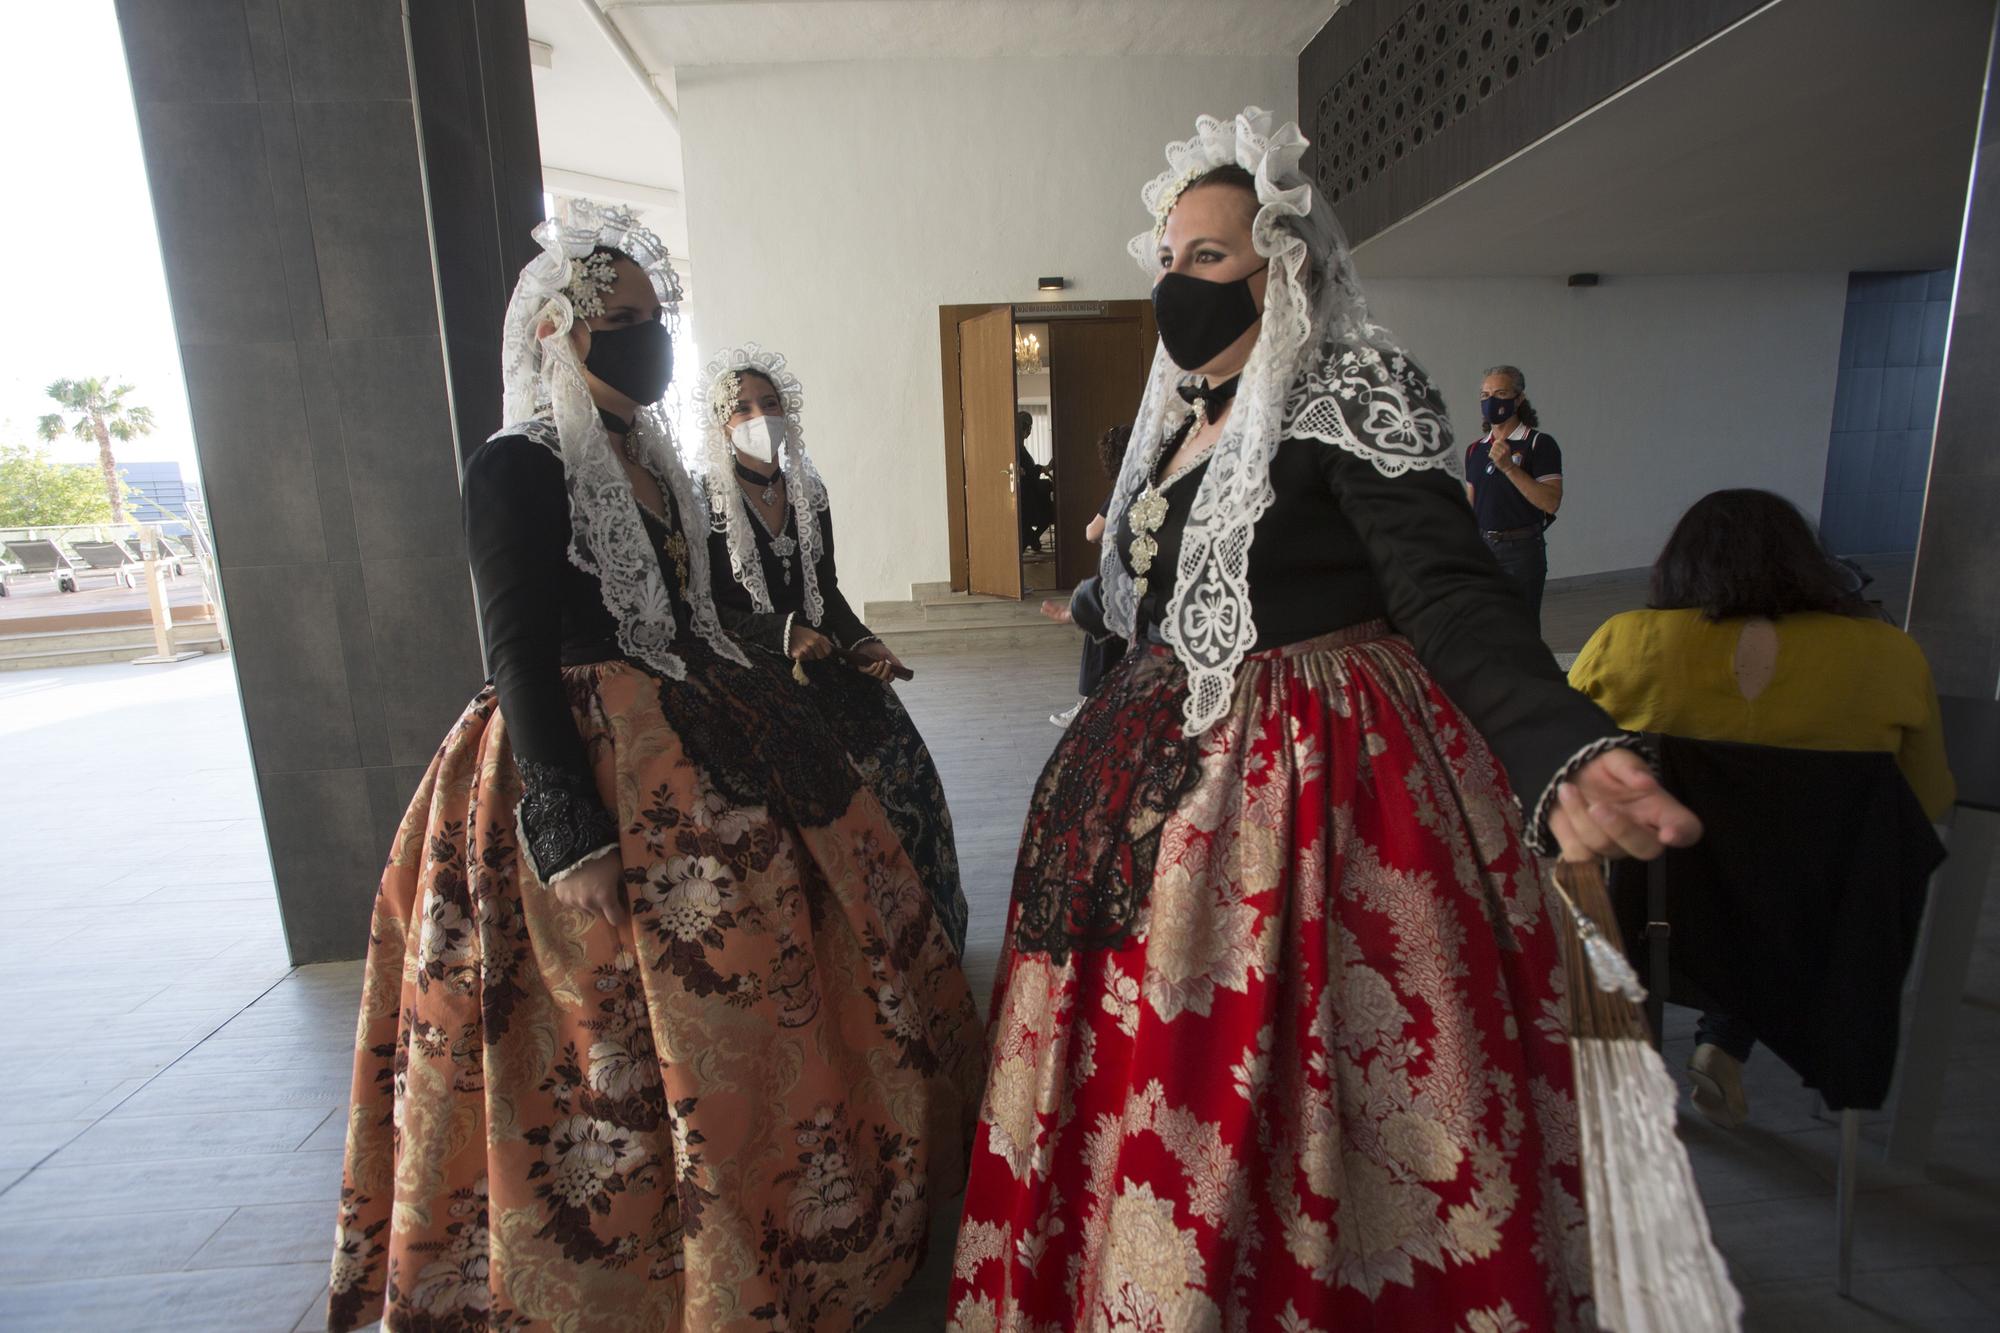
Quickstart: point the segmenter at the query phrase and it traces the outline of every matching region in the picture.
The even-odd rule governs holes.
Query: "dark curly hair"
[[[1115,481],[1119,473],[1132,433],[1132,427],[1127,424],[1115,425],[1104,432],[1097,442],[1097,451],[1101,467],[1107,477]]]
[[[1695,503],[1680,519],[1652,569],[1649,605],[1654,609],[1698,609],[1710,620],[1755,616],[1773,619],[1805,611],[1860,616],[1873,614],[1797,507],[1782,497],[1756,488],[1715,491]]]

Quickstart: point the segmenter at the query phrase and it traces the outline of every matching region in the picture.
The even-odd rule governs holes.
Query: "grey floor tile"
[[[293,1327],[292,1333],[322,1333],[326,1326],[326,1308],[330,1293],[330,1288],[325,1288],[309,1303],[305,1311]]]
[[[338,1200],[342,1159],[338,1152],[292,1152],[281,1154],[223,1157],[190,1157],[74,1167],[43,1166],[26,1175],[0,1196],[0,1222],[48,1218],[172,1212],[214,1207]]]
[[[1831,1276],[1746,1288],[1746,1330],[1776,1333],[1845,1333],[1849,1330],[1954,1330],[1993,1329],[1992,1311],[1941,1268],[1928,1267],[1856,1273],[1851,1298],[1840,1297]]]
[[[1977,1299],[1994,1319],[1995,1326],[2000,1328],[2000,1260],[1991,1262],[1953,1267],[1947,1270],[1949,1276]]]
[[[264,1110],[241,1109],[200,1115],[107,1117],[98,1121],[48,1160],[48,1167],[67,1167],[168,1159],[285,1153],[300,1149],[330,1112],[317,1107]]]
[[[85,1217],[59,1218],[42,1217],[0,1221],[0,1283],[27,1283],[172,1271],[182,1268],[233,1214],[230,1207],[155,1214],[110,1213]]]
[[[327,1264],[313,1263],[260,1268],[201,1271],[114,1278],[82,1279],[0,1287],[0,1327],[27,1333],[182,1333],[289,1333],[327,1279]]]
[[[36,1165],[88,1128],[92,1122],[80,1119],[32,1122],[9,1125],[0,1130],[0,1170],[24,1170]]]
[[[237,1210],[185,1265],[190,1269],[248,1267],[307,1262],[331,1263],[337,1206],[322,1201],[299,1204],[245,1206]]]
[[[347,1108],[343,1105],[330,1110],[313,1132],[296,1150],[309,1152],[318,1151],[344,1152],[348,1121]]]
[[[147,1116],[221,1114],[239,1111],[328,1106],[345,1103],[351,1091],[351,1071],[346,1060],[327,1068],[291,1068],[278,1077],[268,1073],[189,1073],[176,1069],[161,1075],[127,1097],[112,1114],[120,1118]]]

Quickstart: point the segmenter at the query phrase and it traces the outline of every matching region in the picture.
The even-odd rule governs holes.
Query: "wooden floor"
[[[109,666],[0,676],[0,753],[6,754],[5,875],[0,884],[0,1119],[0,1327],[9,1330],[201,1330],[260,1333],[319,1327],[339,1175],[339,1145],[359,980],[359,966],[286,967],[228,658],[209,658],[172,667]],[[1832,1293],[1835,1130],[1782,1067],[1764,1056],[1750,1064],[1751,1124],[1732,1134],[1682,1120],[1713,1223],[1760,1330],[2000,1328],[2000,893],[1989,891],[1971,985],[1957,1020],[1955,1056],[1935,1161],[1927,1175],[1903,1177],[1871,1164],[1861,1201],[1856,1301]],[[930,741],[953,804],[973,923],[967,963],[976,995],[989,994],[1015,846],[1030,787],[1058,734],[1045,718],[1072,698],[1075,650],[1060,642],[988,656],[925,657],[903,695]],[[1640,587],[1628,580],[1556,593],[1545,616],[1551,647],[1572,652],[1605,613],[1638,604]],[[870,1333],[940,1329],[952,1218],[941,1218],[933,1261]],[[1691,1045],[1687,1014],[1669,1023],[1669,1064],[1684,1063]]]

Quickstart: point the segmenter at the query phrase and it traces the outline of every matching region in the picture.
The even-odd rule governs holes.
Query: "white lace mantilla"
[[[701,452],[702,491],[713,528],[726,535],[732,574],[749,596],[757,612],[774,610],[754,537],[754,518],[735,476],[736,450],[728,435],[728,420],[734,409],[741,373],[752,370],[768,378],[778,391],[787,423],[787,437],[780,458],[799,547],[805,620],[816,628],[824,622],[824,603],[817,579],[817,566],[824,554],[825,540],[820,518],[831,504],[822,478],[806,452],[801,423],[804,390],[782,354],[764,350],[755,342],[717,354],[704,369],[703,438]]]
[[[1140,192],[1156,226],[1133,238],[1127,249],[1150,275],[1158,274],[1158,230],[1182,191],[1208,170],[1235,164],[1253,175],[1259,208],[1252,224],[1253,245],[1270,262],[1262,326],[1220,437],[1212,446],[1184,531],[1162,632],[1190,676],[1183,726],[1187,735],[1199,735],[1227,712],[1237,669],[1257,640],[1248,584],[1248,557],[1256,525],[1273,501],[1270,466],[1283,440],[1300,435],[1347,448],[1392,476],[1413,468],[1454,468],[1449,429],[1417,371],[1381,328],[1369,322],[1338,226],[1297,166],[1307,142],[1296,126],[1253,106],[1228,123],[1201,116],[1195,137],[1166,145],[1167,168]],[[1174,390],[1187,376],[1158,347],[1109,510],[1106,528],[1113,532],[1156,472],[1164,449],[1191,411]],[[1129,640],[1137,637],[1137,589],[1116,541],[1104,543],[1100,571],[1107,625]]]
[[[578,200],[568,225],[546,220],[534,230],[544,252],[524,267],[509,303],[503,335],[504,419],[514,423],[500,433],[522,433],[552,448],[562,459],[571,508],[571,563],[597,578],[623,652],[671,679],[685,679],[686,667],[672,647],[678,633],[672,596],[628,478],[598,412],[569,336],[577,314],[573,302],[578,264],[600,245],[620,251],[645,271],[670,320],[681,294],[664,245],[625,208],[602,209]],[[632,426],[640,459],[676,508],[684,527],[699,510],[691,479],[678,457],[665,418],[655,405],[642,406]],[[705,541],[689,540],[690,584],[685,590],[695,630],[718,654],[747,665],[740,649],[723,632],[713,604]]]

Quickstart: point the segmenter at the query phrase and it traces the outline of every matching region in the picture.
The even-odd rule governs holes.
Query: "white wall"
[[[804,383],[807,439],[833,494],[843,587],[854,601],[907,599],[912,584],[949,577],[937,307],[944,304],[1037,300],[1036,277],[1063,273],[1073,283],[1062,299],[1143,299],[1149,284],[1123,248],[1148,222],[1138,188],[1165,167],[1164,142],[1192,135],[1197,114],[1231,115],[1252,102],[1287,115],[1296,104],[1296,55],[1276,52],[1268,59],[1150,57],[899,61],[684,68],[678,77],[698,345],[706,354],[753,338],[786,355]]]
[[[1368,281],[1366,249],[1357,259],[1374,317],[1391,327],[1442,388],[1461,442],[1476,437],[1478,384],[1485,366],[1508,362],[1522,367],[1543,426],[1564,450],[1565,502],[1549,535],[1550,575],[1560,577],[1650,565],[1679,516],[1696,498],[1723,487],[1760,487],[1786,496],[1815,518],[1822,494],[1847,283],[1846,273],[1608,277],[1596,288],[1569,289],[1561,278],[1411,278]]]

